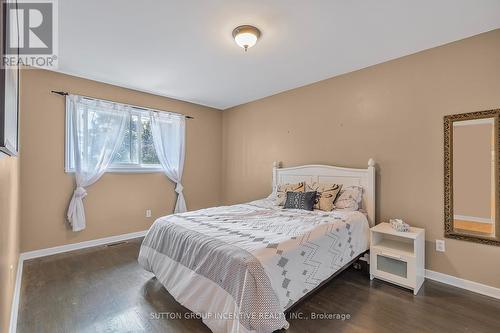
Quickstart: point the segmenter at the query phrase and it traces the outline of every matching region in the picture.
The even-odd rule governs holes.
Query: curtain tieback
[[[181,183],[177,183],[176,185],[175,192],[179,193],[178,194],[182,193],[183,189],[183,187]]]
[[[74,196],[77,198],[81,198],[83,199],[86,195],[87,197],[87,191],[82,187],[77,187],[74,192]]]

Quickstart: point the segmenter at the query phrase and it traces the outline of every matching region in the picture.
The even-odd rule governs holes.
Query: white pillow
[[[266,197],[267,200],[276,201],[276,194],[274,190],[273,191],[270,195]]]
[[[337,199],[334,203],[335,209],[346,209],[359,210],[361,207],[362,200],[363,188],[359,186],[347,186],[342,189]]]

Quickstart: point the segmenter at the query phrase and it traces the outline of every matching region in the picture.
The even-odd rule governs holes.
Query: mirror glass
[[[497,197],[496,164],[495,117],[478,119],[454,121],[452,127],[453,181],[452,185],[453,191],[453,231],[460,233],[489,237],[495,237]]]

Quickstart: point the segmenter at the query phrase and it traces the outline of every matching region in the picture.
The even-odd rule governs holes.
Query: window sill
[[[115,168],[108,168],[105,173],[163,173],[163,169],[161,168],[154,167],[150,168],[145,167],[131,168],[130,167],[126,168],[119,168],[113,167]]]
[[[131,174],[146,173],[163,173],[163,169],[162,168],[154,167],[149,168],[145,167],[140,167],[134,168],[129,167],[125,168],[114,167],[112,168],[108,168],[105,173],[122,173],[120,174],[127,173]],[[66,173],[74,173],[74,170],[65,170]]]

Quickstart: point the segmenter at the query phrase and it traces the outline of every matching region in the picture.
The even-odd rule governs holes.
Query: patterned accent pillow
[[[301,209],[305,210],[312,211],[317,195],[316,190],[311,192],[287,192],[286,200],[284,206],[285,209]]]
[[[359,186],[349,186],[343,188],[334,204],[336,209],[346,209],[359,210],[361,207],[363,188]]]
[[[314,182],[311,184],[306,184],[306,191],[317,191],[317,199],[313,208],[325,211],[332,211],[334,208],[334,203],[338,196],[340,191],[341,191],[342,185],[340,184],[326,183]]]
[[[286,200],[287,196],[287,192],[304,192],[305,190],[305,184],[304,182],[300,182],[298,183],[290,183],[282,184],[278,185],[276,191],[276,195],[274,199],[275,203],[275,205],[283,206]]]

